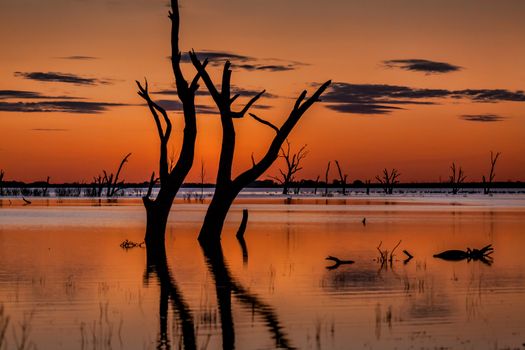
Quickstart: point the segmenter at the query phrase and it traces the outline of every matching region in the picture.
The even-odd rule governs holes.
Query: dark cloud
[[[0,102],[0,111],[9,112],[25,112],[29,113],[38,112],[63,112],[68,113],[91,114],[97,114],[106,111],[109,107],[125,106],[125,104],[100,102],[74,101],[42,101],[40,102]]]
[[[18,90],[0,90],[0,99],[57,99],[80,99],[80,98],[64,96],[49,96],[43,95],[38,92]]]
[[[340,104],[328,105],[327,108],[339,112],[343,113],[362,114],[373,114],[377,115],[390,113],[393,110],[398,110],[403,108],[398,107],[382,105],[374,104],[364,104],[352,103],[346,104]]]
[[[422,59],[396,59],[394,60],[389,60],[383,61],[384,65],[390,68],[398,68],[411,71],[423,72],[428,74],[439,73],[446,73],[458,71],[462,69],[462,67],[443,62],[439,62]]]
[[[468,121],[475,122],[497,122],[502,121],[507,118],[502,116],[491,114],[482,114],[478,115],[462,115],[458,118]]]
[[[435,99],[443,99],[447,98],[460,99],[466,99],[476,102],[490,102],[494,103],[507,101],[520,102],[525,102],[525,95],[523,91],[512,91],[501,89],[473,89],[457,90],[435,89],[422,89],[403,86],[380,84],[355,84],[339,82],[335,82],[329,88],[322,98],[324,102],[328,103],[327,107],[333,110],[343,113],[366,114],[387,114],[397,109],[404,109],[400,107],[394,107],[391,105],[427,105],[436,104]]]
[[[279,72],[295,70],[300,66],[306,65],[304,63],[277,59],[261,59],[233,53],[221,51],[212,51],[204,50],[197,53],[197,57],[202,61],[207,57],[211,66],[222,66],[226,61],[230,61],[232,65],[232,68],[242,69],[250,71],[258,71]],[[183,62],[190,62],[189,54],[183,54],[181,60]]]
[[[94,60],[99,59],[98,57],[88,56],[78,55],[74,55],[72,56],[58,57],[58,59],[75,60]]]
[[[35,128],[30,130],[33,130],[31,131],[46,132],[62,132],[69,131],[69,129],[51,128]]]
[[[167,111],[173,111],[182,112],[182,105],[180,101],[170,100],[160,100],[156,102],[163,108]],[[196,105],[196,112],[199,114],[218,114],[218,110],[213,107],[205,105]]]
[[[93,86],[101,84],[109,84],[108,81],[92,78],[81,77],[76,75],[67,73],[49,72],[15,72],[14,75],[20,77],[27,79],[46,82],[56,82],[72,84],[79,85],[88,85]]]

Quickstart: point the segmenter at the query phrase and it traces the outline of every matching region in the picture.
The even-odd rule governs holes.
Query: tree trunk
[[[228,188],[221,191],[217,189],[207,210],[198,238],[202,245],[203,243],[215,245],[220,242],[220,237],[227,214],[238,192]]]
[[[165,191],[161,189],[155,201],[153,201],[148,198],[144,197],[143,200],[147,216],[146,231],[144,241],[147,247],[150,248],[156,249],[160,247],[164,247],[165,238],[165,234],[168,218],[175,194],[172,193],[168,190]]]

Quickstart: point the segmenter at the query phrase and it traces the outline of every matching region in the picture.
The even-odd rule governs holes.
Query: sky
[[[478,181],[490,171],[490,151],[501,152],[496,169],[496,180],[525,180],[525,2],[521,0],[394,0],[329,0],[321,2],[308,0],[181,0],[181,50],[193,49],[213,62],[208,69],[216,82],[225,59],[233,61],[232,83],[245,103],[253,93],[266,89],[266,93],[252,112],[280,126],[303,89],[313,92],[318,84],[330,79],[334,81],[321,100],[307,112],[289,137],[293,151],[307,144],[308,153],[298,178],[323,178],[327,162],[338,160],[349,180],[372,180],[386,168],[397,168],[402,182],[447,181],[452,161],[463,168],[468,181]],[[153,98],[169,110],[174,129],[168,150],[175,158],[180,150],[183,124],[174,92],[174,80],[170,65],[170,28],[168,0],[0,0],[0,167],[5,173],[5,180],[39,181],[51,176],[51,182],[89,182],[104,169],[115,172],[121,159],[128,153],[132,153],[122,175],[129,182],[147,181],[152,171],[158,168],[159,141],[152,116],[136,92],[135,80],[148,79]],[[198,135],[195,164],[186,181],[200,181],[200,169],[203,162],[208,183],[215,180],[221,140],[220,119],[203,85],[199,96]],[[275,132],[248,117],[235,121],[237,140],[234,174],[250,167],[252,153],[256,160],[263,156]],[[261,179],[278,174],[279,160]],[[189,80],[196,71],[186,62],[183,68]],[[338,177],[334,167],[329,178]]]

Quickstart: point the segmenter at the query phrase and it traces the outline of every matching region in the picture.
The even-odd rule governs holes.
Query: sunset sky
[[[268,90],[253,112],[280,126],[302,89],[314,90],[316,85],[332,78],[333,83],[321,102],[307,112],[289,139],[295,149],[307,143],[309,152],[299,178],[323,177],[327,161],[338,159],[350,181],[372,179],[384,168],[398,168],[402,182],[447,180],[452,161],[462,166],[469,181],[480,181],[490,168],[490,151],[501,152],[495,180],[525,180],[525,1],[521,0],[374,0],[368,1],[346,0],[181,0],[181,46],[184,51],[194,48],[201,58],[209,57],[212,63],[209,69],[216,81],[222,63],[229,57],[233,65],[232,83],[246,100],[257,91]],[[132,153],[123,175],[128,182],[146,181],[153,170],[157,170],[159,142],[152,117],[137,94],[134,80],[147,78],[154,98],[169,110],[175,128],[170,147],[177,156],[182,138],[182,116],[178,113],[170,61],[170,28],[168,0],[0,0],[0,168],[6,172],[5,180],[38,181],[50,176],[52,182],[88,182],[103,169],[114,171],[125,154]],[[199,95],[198,135],[195,165],[187,181],[198,181],[201,161],[205,165],[207,182],[214,182],[221,140],[220,121],[210,97]],[[237,140],[235,171],[239,173],[251,165],[251,155],[260,160],[275,132],[251,119],[236,120]],[[194,69],[185,62],[185,71],[191,80]],[[266,175],[278,174],[275,165]]]

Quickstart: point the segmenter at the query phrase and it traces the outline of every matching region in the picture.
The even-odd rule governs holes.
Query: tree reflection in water
[[[221,322],[222,344],[223,349],[235,349],[235,329],[232,311],[232,296],[246,309],[259,315],[275,343],[275,348],[288,349],[294,349],[289,340],[278,318],[276,311],[257,296],[251,293],[238,282],[232,275],[225,262],[221,244],[213,244],[211,245],[201,245],[205,260],[213,279],[215,285],[218,308]],[[189,305],[184,299],[167,263],[165,248],[161,249],[147,249],[147,264],[143,282],[148,283],[152,277],[156,278],[160,287],[159,316],[159,335],[157,345],[157,349],[167,350],[171,348],[168,331],[168,310],[171,303],[176,319],[182,330],[182,344],[185,350],[197,349],[195,322]]]

